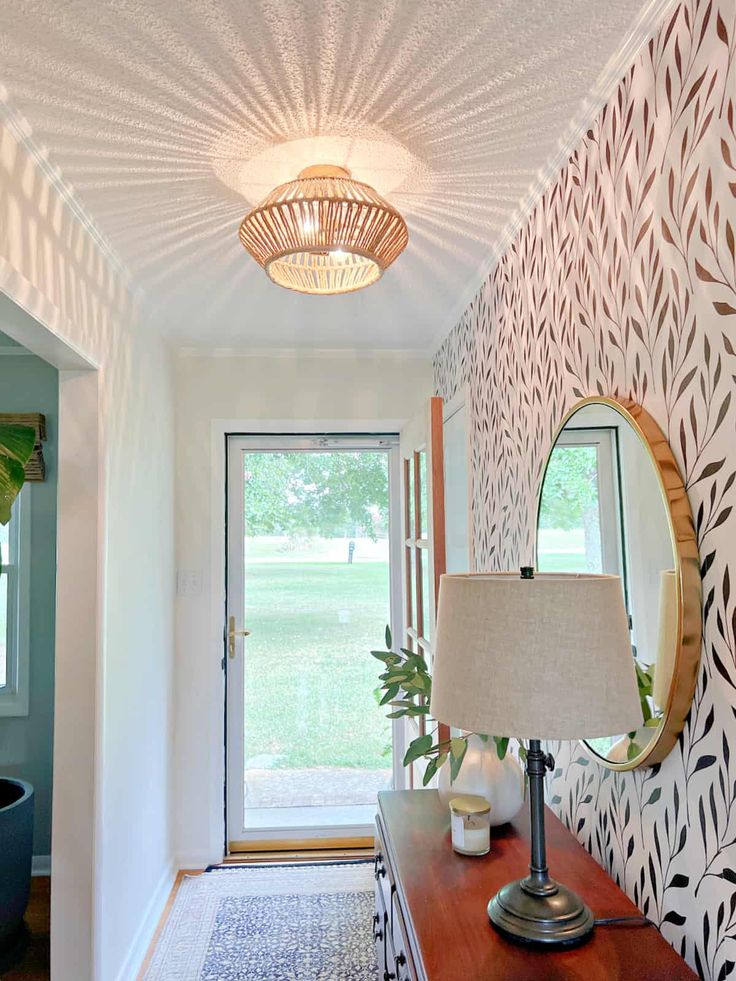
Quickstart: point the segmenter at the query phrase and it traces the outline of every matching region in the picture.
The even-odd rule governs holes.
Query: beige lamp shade
[[[674,667],[679,623],[677,589],[677,579],[675,570],[666,570],[661,572],[660,581],[658,631],[657,653],[654,671],[653,686],[653,698],[656,706],[662,709],[667,707]]]
[[[442,575],[435,640],[431,712],[440,721],[469,731],[525,739],[574,739],[615,735],[637,729],[643,722],[621,582],[616,576],[557,574],[538,574],[532,579],[523,579],[516,573]]]

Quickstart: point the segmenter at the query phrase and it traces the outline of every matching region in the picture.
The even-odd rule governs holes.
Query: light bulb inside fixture
[[[311,234],[316,231],[317,231],[319,227],[318,222],[313,221],[311,218],[306,218],[302,224],[302,231],[306,234]]]
[[[334,260],[338,263],[344,263],[348,258],[348,253],[340,248],[332,250],[331,255]]]

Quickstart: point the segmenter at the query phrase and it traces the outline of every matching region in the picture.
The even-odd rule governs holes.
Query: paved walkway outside
[[[248,769],[245,774],[246,788],[246,807],[253,808],[274,807],[333,806],[374,804],[378,790],[390,789],[392,774],[390,769],[314,768],[309,769]]]

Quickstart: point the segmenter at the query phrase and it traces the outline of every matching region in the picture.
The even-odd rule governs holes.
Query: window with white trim
[[[568,427],[558,437],[548,462],[539,509],[538,524],[537,566],[540,571],[559,571],[621,575],[625,576],[623,558],[624,533],[618,490],[618,455],[616,431],[612,427],[589,428],[574,428]]]
[[[28,714],[29,698],[30,554],[30,488],[26,484],[13,505],[10,522],[0,528],[0,716],[24,716]]]

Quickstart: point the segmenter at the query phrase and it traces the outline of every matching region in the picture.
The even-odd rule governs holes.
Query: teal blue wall
[[[37,357],[29,354],[3,354],[3,349],[21,350],[0,333],[0,412],[42,412],[46,417],[48,437],[43,449],[46,466],[46,481],[29,485],[31,497],[31,559],[30,688],[30,715],[18,718],[0,718],[0,773],[26,779],[35,787],[35,808],[34,855],[50,855],[54,677],[57,466],[58,371]]]

